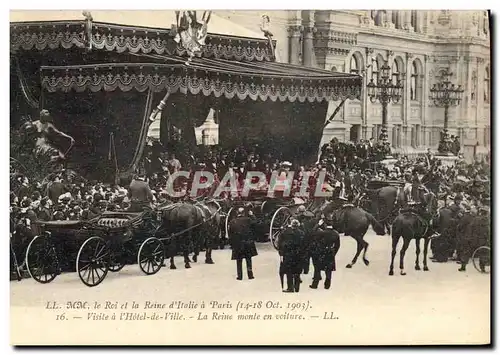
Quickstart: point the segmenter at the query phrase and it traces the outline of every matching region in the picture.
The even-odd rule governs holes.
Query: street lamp
[[[441,137],[438,149],[439,153],[446,154],[450,154],[451,144],[448,133],[448,123],[449,107],[459,105],[462,99],[464,90],[462,89],[461,85],[456,86],[451,83],[450,79],[453,74],[447,68],[442,74],[440,83],[434,84],[430,90],[430,97],[436,106],[440,107],[444,107],[444,128]]]
[[[372,77],[370,81],[367,85],[367,93],[372,103],[380,102],[382,106],[382,127],[379,139],[385,146],[388,142],[388,134],[387,109],[388,103],[392,100],[393,103],[397,103],[401,99],[403,88],[402,82],[397,75],[396,79],[391,78],[391,68],[386,60],[384,62],[376,79],[374,77],[374,73],[372,70]]]

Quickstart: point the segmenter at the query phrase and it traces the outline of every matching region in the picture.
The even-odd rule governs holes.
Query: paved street
[[[400,276],[397,263],[395,276],[388,276],[390,252],[390,238],[377,236],[371,230],[365,239],[371,244],[368,251],[369,266],[365,266],[361,260],[351,269],[344,268],[355,252],[355,241],[349,237],[342,237],[342,244],[337,259],[338,270],[334,275],[332,289],[309,289],[312,272],[304,277],[300,294],[282,294],[277,273],[278,259],[276,251],[269,245],[259,244],[259,256],[254,258],[255,280],[235,280],[235,264],[230,259],[230,250],[214,251],[215,265],[193,264],[190,270],[183,269],[180,257],[177,270],[162,269],[157,275],[144,276],[137,265],[130,266],[116,274],[109,273],[102,284],[94,288],[85,287],[74,273],[60,276],[50,284],[43,285],[30,280],[11,282],[11,338],[13,343],[80,344],[330,344],[427,344],[484,343],[489,341],[490,303],[490,276],[479,274],[470,264],[466,273],[459,273],[457,264],[450,262],[443,264],[429,262],[430,272],[414,271],[415,248],[413,242],[406,255],[406,276]],[[121,321],[109,319],[114,312],[117,317],[127,317],[126,313],[149,316],[146,320]],[[66,310],[67,301],[88,301],[87,309]],[[177,310],[168,307],[174,301],[183,301],[188,308]],[[97,301],[104,307],[107,301],[118,309],[92,309]],[[56,302],[62,309],[47,309],[47,302]],[[144,309],[146,301],[157,304],[155,309]],[[253,320],[238,320],[236,315],[244,315]],[[207,320],[198,320],[200,313],[207,315]],[[132,309],[132,301],[139,305],[139,309]],[[262,319],[266,314],[272,317],[273,321]],[[206,308],[200,310],[201,301],[205,301]],[[220,308],[228,302],[232,308]]]

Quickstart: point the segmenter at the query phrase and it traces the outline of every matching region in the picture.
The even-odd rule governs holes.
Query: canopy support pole
[[[347,99],[348,98],[344,98],[334,111],[330,117],[328,119],[325,124],[324,123],[323,129],[325,129],[327,125],[331,123],[340,110],[344,105]]]

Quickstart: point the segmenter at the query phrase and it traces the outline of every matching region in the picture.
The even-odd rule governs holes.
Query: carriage
[[[115,212],[107,211],[90,221],[60,221],[40,222],[38,226],[39,231],[29,244],[26,253],[26,263],[29,274],[36,281],[42,283],[48,283],[54,280],[62,271],[74,271],[70,264],[76,260],[76,271],[80,279],[86,286],[91,287],[99,285],[106,277],[109,272],[118,272],[126,265],[137,262],[140,269],[147,275],[152,275],[158,272],[164,264],[165,254],[169,242],[175,237],[199,226],[199,224],[174,234],[166,234],[161,218],[161,212],[177,203],[154,211],[149,209],[143,212]],[[216,205],[220,208],[216,201],[211,201]]]
[[[29,243],[26,250],[25,261],[27,270],[31,278],[38,282],[43,284],[52,282],[61,272],[68,271],[72,271],[71,263],[76,257],[79,248],[88,236],[89,230],[85,227],[89,226],[87,222],[70,220],[72,221],[40,221],[32,225],[35,236]]]
[[[226,238],[229,238],[229,224],[237,215],[237,210],[242,207],[247,211],[251,211],[260,222],[259,235],[263,236],[262,242],[270,241],[276,249],[277,247],[277,241],[279,236],[284,228],[288,223],[290,218],[296,211],[299,206],[306,204],[305,200],[295,197],[269,196],[267,190],[258,191],[252,191],[248,198],[235,201],[227,213],[225,220],[225,228]]]

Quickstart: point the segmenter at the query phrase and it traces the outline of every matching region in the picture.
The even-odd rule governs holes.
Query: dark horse
[[[416,246],[416,253],[415,270],[420,270],[419,255],[420,257],[420,239],[424,239],[423,262],[423,267],[424,271],[428,271],[427,260],[427,255],[430,238],[431,230],[429,222],[433,217],[434,212],[437,210],[437,201],[434,194],[423,190],[419,190],[419,197],[418,201],[422,204],[418,210],[410,209],[402,210],[392,224],[392,246],[391,261],[389,275],[394,275],[394,261],[397,245],[401,236],[403,239],[403,245],[400,254],[400,274],[405,276],[404,267],[404,256],[411,240],[415,238]]]
[[[385,235],[385,231],[384,226],[379,223],[374,217],[374,216],[362,209],[350,204],[342,206],[339,206],[339,202],[336,201],[332,202],[327,202],[320,208],[320,213],[332,221],[333,228],[340,233],[344,233],[345,236],[350,236],[357,241],[357,250],[355,255],[351,262],[346,267],[351,269],[356,262],[362,250],[363,250],[363,261],[365,265],[369,265],[369,261],[366,259],[366,255],[369,244],[364,239],[364,237],[370,225],[371,225],[377,235]]]
[[[197,262],[197,257],[202,249],[206,250],[205,261],[208,264],[214,264],[211,254],[214,242],[219,236],[219,207],[215,201],[203,202],[183,202],[159,208],[162,220],[162,226],[166,235],[174,235],[171,241],[170,258],[170,269],[176,269],[174,261],[174,257],[177,251],[181,251],[183,255],[185,264],[185,268],[190,268],[189,252],[194,251],[193,262]]]
[[[377,221],[382,225],[389,235],[390,233],[390,226],[396,216],[399,209],[404,199],[403,188],[394,186],[386,186],[373,190],[367,190],[367,196],[360,201],[359,202],[360,206],[368,210],[375,215]]]

